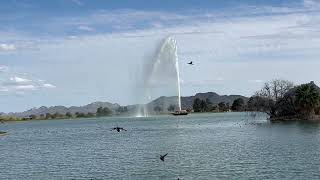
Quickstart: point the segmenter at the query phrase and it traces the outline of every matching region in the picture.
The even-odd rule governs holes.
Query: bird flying
[[[195,65],[193,63],[193,61],[191,61],[187,64],[191,65]]]
[[[160,155],[160,160],[164,162],[164,158],[169,154],[167,153],[164,155]]]

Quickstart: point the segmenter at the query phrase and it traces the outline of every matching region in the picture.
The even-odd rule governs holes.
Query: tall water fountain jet
[[[174,43],[175,54],[174,58],[175,56],[175,64],[177,79],[176,83],[177,87],[178,99],[178,107],[179,109],[177,110],[181,111],[182,107],[181,109],[181,93],[180,80],[180,76],[179,63],[177,51],[177,45],[176,40],[173,39]]]
[[[163,94],[164,92],[168,93],[176,98],[176,102],[170,102],[177,106],[177,110],[181,110],[181,94],[180,85],[179,62],[177,48],[177,44],[176,40],[172,37],[167,37],[159,46],[157,52],[155,53],[151,62],[149,61],[146,65],[144,75],[143,96],[142,98],[145,103],[149,102],[160,96],[166,95],[168,94]],[[139,108],[137,117],[138,116],[146,117],[150,115],[150,107],[146,104]]]

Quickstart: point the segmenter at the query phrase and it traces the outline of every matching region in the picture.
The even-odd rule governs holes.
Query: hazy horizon
[[[131,104],[121,104],[116,102],[102,101],[95,101],[93,102],[89,102],[85,104],[73,105],[68,106],[59,104],[55,105],[49,105],[44,107],[48,107],[63,106],[69,108],[73,106],[84,106],[92,103],[101,102],[105,102],[115,104],[122,106],[139,105],[139,103]],[[0,113],[3,113],[9,114],[12,113],[18,113],[30,110],[31,109],[43,107],[44,105],[40,105],[42,106],[32,107],[31,107],[27,109],[20,111],[3,112]],[[196,94],[181,96],[182,97],[189,97],[194,96],[199,93],[214,93],[216,92],[197,92]],[[221,96],[227,95],[226,96],[236,95],[243,96],[248,98],[250,97],[239,94],[217,94]],[[161,97],[178,97],[176,96],[160,96],[156,98],[155,98],[150,101],[151,102]]]

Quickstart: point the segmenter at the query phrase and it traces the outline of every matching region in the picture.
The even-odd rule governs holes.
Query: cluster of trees
[[[285,119],[289,118],[308,119],[312,119],[313,115],[318,115],[320,112],[320,88],[312,82],[294,87],[293,83],[289,81],[276,79],[269,82],[265,83],[264,87],[248,100],[248,109],[252,111],[258,111],[267,113],[271,119]]]
[[[213,112],[211,111],[220,112],[225,112],[230,111],[230,109],[234,111],[241,111],[245,110],[245,103],[243,99],[241,98],[236,99],[233,103],[231,107],[230,108],[230,104],[225,102],[221,102],[216,105],[215,105],[207,98],[206,100],[202,100],[198,98],[196,98],[193,103],[192,109],[193,107],[194,112]]]
[[[234,100],[232,105],[231,108],[232,111],[244,111],[246,110],[246,106],[245,101],[241,98],[236,99]]]
[[[37,115],[30,115],[28,118],[26,117],[22,119],[61,119],[78,118],[84,118],[95,117],[95,113],[90,113],[92,112],[87,113],[77,112],[74,114],[73,114],[69,112],[62,114],[57,112],[52,114],[50,113],[43,114]]]
[[[21,118],[13,116],[0,115],[0,123],[4,121],[16,121],[21,120]]]
[[[159,106],[156,106],[153,108],[154,112],[159,113],[161,113],[163,110],[163,108]]]
[[[217,108],[218,106],[218,111],[221,112],[225,112],[230,111],[230,107],[229,103],[222,102],[218,103],[218,104]]]
[[[115,111],[119,113],[124,113],[128,112],[128,110],[127,106],[119,106],[119,108]]]
[[[196,98],[193,103],[193,108],[194,112],[208,112],[212,110],[213,109],[212,104],[209,100],[210,99],[202,100],[198,98]]]
[[[275,116],[277,110],[279,106],[277,104],[285,95],[288,91],[294,87],[293,83],[289,81],[277,79],[276,79],[269,82],[266,82],[261,90],[257,91],[252,97],[251,96],[248,102],[248,110],[253,111],[257,111],[264,112],[271,116]]]
[[[158,106],[154,106],[153,109],[153,111],[156,113],[160,113],[164,111],[164,108],[160,106],[156,105]],[[177,106],[173,104],[172,104],[168,106],[167,109],[168,112],[172,112],[176,110],[177,110]]]
[[[176,110],[176,106],[172,104],[166,109],[170,112],[172,112]]]
[[[112,114],[112,110],[111,110],[107,107],[101,108],[103,107],[100,107],[97,109],[96,116],[100,117],[103,116],[110,116]]]
[[[296,86],[291,82],[286,80],[276,79],[269,82],[266,82],[261,90],[257,91],[253,96],[249,98],[248,102],[241,98],[235,99],[231,105],[225,102],[221,102],[217,104],[213,104],[209,99],[202,100],[204,99],[195,98],[192,107],[195,112],[226,112],[231,110],[236,112],[245,111],[255,111],[267,113],[270,117],[276,119],[286,117],[293,117],[309,119],[316,115],[320,115],[320,88],[313,83],[313,81],[307,84]],[[52,119],[75,118],[80,118],[108,116],[112,115],[113,111],[107,107],[99,107],[95,113],[85,113],[77,112],[73,114],[69,112],[62,114],[57,112],[53,114],[48,113],[39,115],[31,115],[28,119]],[[21,120],[21,118],[0,115],[0,121],[15,120]],[[125,106],[121,106],[114,112],[119,114],[128,112],[128,108]],[[155,106],[153,108],[154,112],[159,113],[163,112],[163,107]],[[166,109],[170,112],[176,110],[176,105],[171,105]]]
[[[94,117],[109,116],[113,114],[112,110],[111,110],[107,107],[101,108],[103,107],[99,107],[95,113],[90,112],[86,113],[81,112],[77,112],[73,114],[69,112],[62,114],[57,112],[53,114],[49,113],[37,115],[31,115],[28,117],[22,118],[23,120],[30,119],[62,119],[79,118],[89,118]],[[126,110],[124,109],[120,110],[124,112]],[[20,118],[19,120],[21,120]]]

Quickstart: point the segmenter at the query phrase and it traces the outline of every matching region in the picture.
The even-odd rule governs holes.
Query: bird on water
[[[127,130],[121,127],[115,127],[113,128],[112,129],[112,130],[116,130],[118,132],[123,131],[127,131]]]

